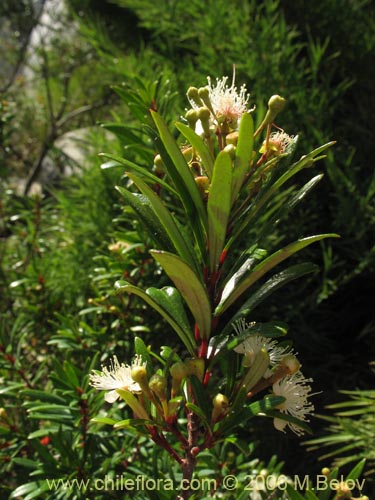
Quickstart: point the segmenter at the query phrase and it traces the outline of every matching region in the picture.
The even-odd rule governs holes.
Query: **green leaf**
[[[167,310],[157,302],[154,298],[138,287],[124,281],[117,281],[115,284],[115,288],[120,292],[132,293],[139,296],[163,317],[177,333],[191,355],[195,356],[195,342],[191,330],[185,330],[184,325],[180,325],[177,318]]]
[[[209,423],[207,419],[207,415],[204,412],[201,407],[189,402],[184,406],[197,415],[201,420],[202,422],[209,431],[211,430]]]
[[[174,125],[190,143],[192,147],[196,150],[200,157],[204,171],[208,177],[211,181],[213,169],[213,159],[211,154],[209,150],[204,142],[199,135],[198,135],[188,126],[182,123],[178,122]]]
[[[151,357],[147,348],[147,347],[144,342],[140,337],[135,337],[134,341],[135,351],[136,354],[141,357],[143,363],[146,362],[146,367],[147,371],[151,376]]]
[[[117,422],[118,421],[111,418],[105,417],[95,417],[91,419],[91,422],[98,424],[110,425],[112,426],[116,424]]]
[[[211,306],[205,289],[202,283],[191,267],[179,257],[171,253],[152,250],[150,252],[154,258],[162,267],[180,292],[192,313],[199,328],[200,333],[202,337],[208,339],[210,335],[211,325]]]
[[[142,419],[124,419],[126,420],[119,421],[114,424],[114,429],[118,429],[125,428],[141,426],[150,425],[154,426],[155,422],[150,420]]]
[[[189,332],[191,331],[191,327],[185,311],[184,306],[181,295],[177,289],[171,286],[167,286],[159,289],[151,287],[146,290],[146,293],[152,298],[171,315],[184,331]]]
[[[268,184],[260,191],[258,196],[254,202],[250,205],[247,215],[242,222],[236,229],[236,231],[231,238],[227,245],[227,249],[231,245],[246,228],[254,218],[272,197],[273,195],[277,193],[286,182],[304,168],[312,166],[312,165],[321,158],[318,157],[319,153],[332,146],[336,142],[330,142],[314,150],[289,167],[286,172],[274,181]]]
[[[165,249],[174,250],[174,246],[158,217],[155,214],[151,207],[151,204],[149,199],[143,195],[129,192],[128,190],[117,185],[116,188],[135,212],[141,222],[148,230],[150,236],[159,248]]]
[[[302,429],[309,434],[312,434],[312,431],[310,427],[307,423],[288,414],[282,413],[278,411],[274,410],[267,410],[265,412],[268,417],[277,418],[286,421],[286,422],[294,424]]]
[[[354,466],[354,467],[349,473],[346,477],[345,481],[350,480],[355,480],[359,478],[364,468],[366,461],[366,459],[364,459]]]
[[[210,419],[210,415],[211,411],[210,402],[207,396],[207,392],[204,389],[203,385],[195,375],[194,375],[189,378],[192,388],[196,402],[201,411],[203,415],[205,422],[206,420],[207,426]]]
[[[338,237],[338,235],[329,233],[320,235],[312,236],[298,240],[279,250],[271,255],[260,263],[241,280],[236,272],[231,278],[225,286],[222,295],[221,301],[215,311],[215,315],[217,316],[223,313],[240,296],[253,284],[274,267],[305,247],[317,241],[330,237]]]
[[[286,490],[289,496],[288,495],[289,500],[305,500],[303,496],[298,492],[290,485],[288,484]]]
[[[310,490],[306,490],[305,493],[305,499],[308,500],[319,500],[319,498]]]
[[[169,238],[172,242],[177,252],[182,258],[188,262],[193,262],[196,268],[196,257],[193,249],[190,244],[189,246],[175,223],[172,215],[161,200],[159,196],[155,194],[153,190],[138,177],[128,172],[127,175],[135,184],[143,194],[150,201],[150,205],[155,215],[159,220]]]
[[[252,116],[248,113],[242,114],[239,130],[238,143],[236,149],[236,157],[234,165],[232,187],[231,204],[233,204],[239,192],[250,167],[250,162],[253,151],[253,140],[254,128]]]
[[[157,113],[151,110],[152,117],[160,135],[164,150],[168,157],[160,151],[168,173],[172,180],[188,215],[190,224],[194,232],[202,254],[204,254],[205,240],[205,235],[207,231],[207,216],[204,205],[193,175],[185,159],[162,117]]]
[[[207,206],[208,220],[209,247],[210,265],[211,271],[216,271],[224,245],[231,204],[232,163],[229,153],[222,151],[217,156],[214,166],[212,181],[210,186]]]
[[[120,166],[125,166],[129,169],[136,172],[141,174],[152,182],[160,185],[176,196],[179,196],[175,189],[163,180],[153,174],[144,166],[140,166],[124,158],[119,157],[115,155],[104,153],[100,153],[99,155],[107,158],[112,160],[101,165],[101,167],[103,170]]]
[[[232,317],[222,331],[224,333],[228,333],[233,330],[232,324],[239,319],[248,316],[260,303],[277,290],[291,281],[301,277],[307,274],[312,273],[319,269],[317,265],[310,263],[303,263],[301,264],[293,265],[273,276],[268,280],[254,293],[248,299],[241,307],[237,313]]]

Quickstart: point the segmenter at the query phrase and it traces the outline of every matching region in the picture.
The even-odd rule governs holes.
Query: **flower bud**
[[[328,467],[324,467],[321,472],[322,472],[323,475],[328,476],[330,473],[331,472],[329,468]]]
[[[277,115],[282,111],[285,106],[286,102],[286,100],[280,96],[278,95],[272,95],[268,102],[268,109],[267,116],[269,112],[269,116],[268,123],[272,123]]]
[[[170,368],[169,371],[172,378],[171,397],[174,398],[178,392],[182,381],[188,376],[188,370],[186,366],[182,361],[177,361],[179,362],[175,362]]]
[[[284,356],[280,363],[280,366],[284,366],[288,370],[288,374],[293,374],[297,372],[298,372],[301,367],[301,365],[297,358],[292,354],[286,354],[288,355]]]
[[[209,188],[209,181],[208,177],[204,176],[199,176],[195,178],[195,181],[203,201],[207,201]]]
[[[196,110],[191,109],[186,112],[185,117],[188,122],[189,125],[194,131],[196,123],[198,119],[198,114]]]
[[[165,170],[165,166],[163,161],[160,155],[158,153],[154,158],[154,170],[156,174],[160,175],[164,174]]]
[[[203,380],[205,365],[204,360],[199,358],[195,358],[193,359],[187,359],[185,363],[187,368],[188,376],[194,375],[201,381]]]
[[[206,86],[198,89],[198,94],[201,99],[205,105],[210,111],[210,112],[214,113],[211,101],[209,96],[210,92],[209,88],[210,87]]]
[[[235,146],[237,145],[238,139],[239,134],[237,130],[226,135],[226,140],[227,144],[232,144]]]
[[[339,484],[336,488],[337,493],[336,497],[340,499],[341,500],[347,499],[351,499],[351,490],[348,485],[345,481],[343,481],[339,483]]]
[[[198,110],[198,116],[201,122],[203,130],[205,135],[208,136],[210,135],[210,110],[206,107],[200,107]]]
[[[236,159],[235,158],[236,149],[234,145],[232,144],[228,144],[223,150],[229,154],[232,160]]]
[[[188,99],[193,101],[197,106],[202,106],[202,102],[198,94],[198,89],[195,87],[189,87],[187,91],[187,95]]]
[[[213,402],[213,409],[211,418],[211,422],[216,422],[219,418],[224,416],[226,413],[229,406],[229,402],[228,397],[220,393],[219,393],[214,397]]]
[[[165,377],[158,374],[154,374],[150,379],[149,383],[149,387],[151,391],[155,393],[161,401],[165,401],[167,398],[167,381]]]
[[[147,372],[146,368],[144,364],[134,364],[136,365],[132,365],[131,371],[131,375],[132,379],[140,385],[143,390],[143,386],[148,386],[147,381]]]

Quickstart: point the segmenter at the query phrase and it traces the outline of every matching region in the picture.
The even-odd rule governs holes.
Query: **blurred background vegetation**
[[[323,419],[312,422],[317,436],[330,442],[332,454],[325,458],[324,466],[335,459],[341,463],[369,457],[368,471],[374,466],[375,384],[369,365],[375,358],[375,321],[373,307],[375,292],[375,176],[372,158],[374,139],[372,118],[375,112],[373,85],[375,80],[374,51],[375,5],[369,0],[293,1],[257,0],[160,0],[3,0],[0,7],[0,34],[3,51],[0,70],[0,468],[6,479],[2,481],[0,493],[8,495],[18,486],[25,485],[15,498],[56,498],[36,482],[45,478],[73,477],[84,478],[139,470],[141,457],[153,457],[141,471],[156,475],[169,467],[166,458],[129,433],[114,435],[111,429],[95,427],[89,420],[99,411],[102,399],[88,388],[87,373],[115,352],[123,359],[131,358],[134,337],[140,333],[155,346],[174,342],[163,324],[135,299],[124,299],[114,293],[113,282],[121,277],[158,286],[162,281],[141,242],[142,230],[118,198],[114,186],[121,181],[122,169],[101,169],[101,151],[152,166],[154,150],[139,125],[139,110],[123,104],[121,91],[149,105],[154,101],[170,123],[184,113],[187,87],[205,85],[207,76],[231,75],[235,63],[237,84],[246,83],[259,122],[271,94],[281,94],[289,102],[278,123],[290,134],[299,134],[301,154],[331,139],[338,142],[320,166],[326,177],[293,217],[275,230],[273,239],[290,241],[308,233],[338,232],[342,239],[308,249],[303,255],[321,266],[321,272],[303,284],[297,283],[271,298],[255,318],[279,318],[286,321],[304,366],[304,373],[315,379],[317,413],[332,417],[329,428]],[[317,474],[323,464],[316,461],[320,450],[307,452],[293,436],[275,434],[267,421],[260,430],[249,429],[241,435],[242,462],[231,466],[277,469],[276,461],[267,462],[274,453],[285,463],[283,473]],[[348,399],[338,391],[347,390],[361,401],[352,414],[336,417],[323,406]],[[216,454],[213,469],[233,459],[231,444]],[[248,440],[261,441],[262,446],[248,449]],[[349,440],[356,443],[355,448],[342,446]]]

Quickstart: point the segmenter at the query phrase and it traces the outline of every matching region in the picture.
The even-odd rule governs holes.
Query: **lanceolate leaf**
[[[209,190],[209,194],[207,206],[208,218],[209,242],[209,247],[210,265],[211,271],[216,271],[224,245],[230,209],[231,197],[232,169],[232,161],[229,153],[222,151],[218,155],[214,165],[213,175],[211,185]]]
[[[196,257],[193,248],[188,244],[179,230],[171,214],[159,197],[159,196],[155,194],[151,188],[138,177],[128,172],[127,175],[136,185],[141,192],[147,197],[150,202],[151,207],[157,217],[181,258],[189,262],[193,262],[195,265]],[[196,270],[199,272],[197,267]]]
[[[211,326],[211,306],[205,289],[201,281],[191,267],[179,257],[170,253],[153,250],[150,252],[154,258],[162,267],[180,292],[192,313],[199,328],[202,338],[209,338]]]
[[[160,249],[168,249],[173,251],[175,248],[165,229],[156,215],[153,210],[149,199],[143,195],[135,193],[132,193],[126,189],[120,186],[115,186],[118,191],[125,199],[129,205],[134,211],[138,217],[138,218],[147,229],[150,236]]]
[[[186,211],[189,216],[192,227],[198,230],[207,230],[207,216],[204,205],[193,175],[185,159],[162,117],[158,113],[151,111],[152,117],[159,132],[162,143],[172,163],[165,162],[168,173],[175,184],[176,189],[180,194],[181,199]],[[200,241],[203,235],[198,236]],[[193,219],[198,216],[198,220]]]
[[[180,315],[179,310],[173,308],[173,300],[170,304],[168,309],[159,304],[157,300],[138,287],[124,281],[119,281],[114,284],[118,291],[135,294],[142,298],[147,303],[163,316],[163,317],[177,333],[191,355],[195,356],[195,342],[191,330],[185,328],[184,322],[179,323]],[[163,304],[165,307],[166,303]]]
[[[285,401],[285,398],[280,396],[270,396],[262,400],[253,403],[238,410],[232,411],[219,425],[217,431],[219,433],[227,433],[233,428],[244,423],[248,420],[256,416],[260,413],[266,413]]]
[[[182,123],[178,122],[175,125],[176,127],[190,143],[192,147],[196,150],[200,157],[204,171],[211,181],[213,169],[213,159],[211,154],[205,143],[203,141],[190,127]]]
[[[232,192],[232,204],[233,204],[239,192],[250,167],[250,162],[253,151],[253,138],[254,128],[252,116],[248,113],[242,114],[239,130],[238,142],[236,150],[236,156],[233,173]]]
[[[288,267],[288,268],[274,275],[268,280],[254,293],[248,299],[241,307],[239,311],[232,317],[222,331],[222,333],[228,333],[233,330],[232,324],[239,319],[247,317],[251,311],[252,311],[264,300],[275,291],[291,281],[310,273],[314,272],[318,269],[317,265],[310,263],[303,263]]]
[[[221,301],[215,311],[215,315],[217,316],[221,314],[231,305],[254,283],[270,270],[277,265],[305,247],[317,241],[330,237],[339,237],[335,234],[323,234],[300,239],[277,251],[265,259],[252,270],[243,278],[239,280],[238,279],[236,274],[233,275],[224,288]]]
[[[161,306],[170,313],[172,317],[176,320],[182,329],[187,332],[191,332],[191,328],[184,308],[182,298],[178,290],[170,286],[168,286],[161,289],[159,289],[152,287],[147,289],[146,293],[152,298]]]
[[[151,173],[145,166],[141,166],[134,163],[129,160],[110,154],[103,153],[98,154],[111,160],[101,165],[101,167],[103,170],[120,166],[126,166],[128,170],[134,171],[141,174],[155,184],[158,184],[163,187],[176,196],[178,195],[174,188],[167,183],[163,180]]]
[[[264,189],[261,190],[257,198],[249,208],[248,213],[231,238],[226,248],[228,248],[246,228],[249,224],[259,212],[264,205],[270,200],[275,193],[279,192],[280,188],[292,177],[304,168],[312,166],[317,161],[321,158],[320,153],[334,144],[334,142],[330,142],[314,150],[307,155],[303,156],[300,160],[295,163],[283,174],[277,179],[269,185],[266,185]]]

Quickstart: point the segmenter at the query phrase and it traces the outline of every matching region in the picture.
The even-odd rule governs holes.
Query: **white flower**
[[[228,77],[226,76],[221,79],[217,78],[216,81],[216,85],[213,84],[210,77],[207,77],[208,84],[207,88],[208,92],[208,99],[210,102],[210,109],[213,115],[210,119],[210,125],[214,127],[226,122],[233,128],[237,128],[238,121],[244,113],[248,112],[248,105],[249,96],[245,84],[241,86],[239,91],[235,85],[235,73],[230,88],[227,83]],[[200,106],[193,99],[189,98],[190,105],[196,110],[200,108]],[[198,121],[197,127],[200,131],[200,125]]]
[[[226,121],[233,123],[236,123],[243,114],[247,112],[247,105],[249,98],[245,84],[240,87],[239,92],[234,84],[234,78],[230,87],[227,84],[228,77],[224,77],[221,79],[216,78],[216,85],[212,86],[211,78],[207,76],[209,91],[209,95],[212,107],[219,122]]]
[[[252,334],[234,348],[234,351],[241,354],[244,354],[246,359],[245,366],[251,366],[253,363],[256,356],[260,351],[262,349],[266,349],[270,358],[270,366],[272,367],[277,365],[290,352],[288,347],[279,347],[276,340],[262,336]],[[251,326],[251,323],[246,323],[244,319],[242,319],[233,324],[234,329],[238,335],[242,334],[245,330]],[[269,368],[263,376],[267,379],[272,373]]]
[[[90,385],[99,390],[110,391],[105,396],[105,400],[111,404],[119,398],[119,394],[117,393],[117,389],[121,389],[129,391],[133,393],[137,393],[141,392],[140,386],[132,379],[131,374],[132,367],[137,366],[142,364],[141,358],[137,356],[131,366],[125,365],[124,363],[120,363],[115,355],[112,360],[109,368],[102,366],[102,372],[93,371],[90,375]]]
[[[311,379],[306,379],[301,372],[296,372],[295,374],[289,375],[273,384],[273,392],[275,395],[284,397],[285,401],[278,406],[281,413],[288,414],[302,421],[309,421],[307,417],[309,415],[314,411],[314,405],[307,398],[313,395],[311,393],[311,387],[307,384],[313,380]],[[277,430],[283,431],[287,425],[298,435],[302,435],[305,431],[297,425],[280,419],[276,417],[274,420],[274,425]]]
[[[283,131],[277,131],[279,132],[274,132],[270,134],[268,141],[268,145],[266,149],[266,141],[264,141],[262,146],[260,150],[261,153],[265,153],[267,151],[272,152],[276,155],[279,155],[285,152],[293,141],[294,137],[289,135]]]

